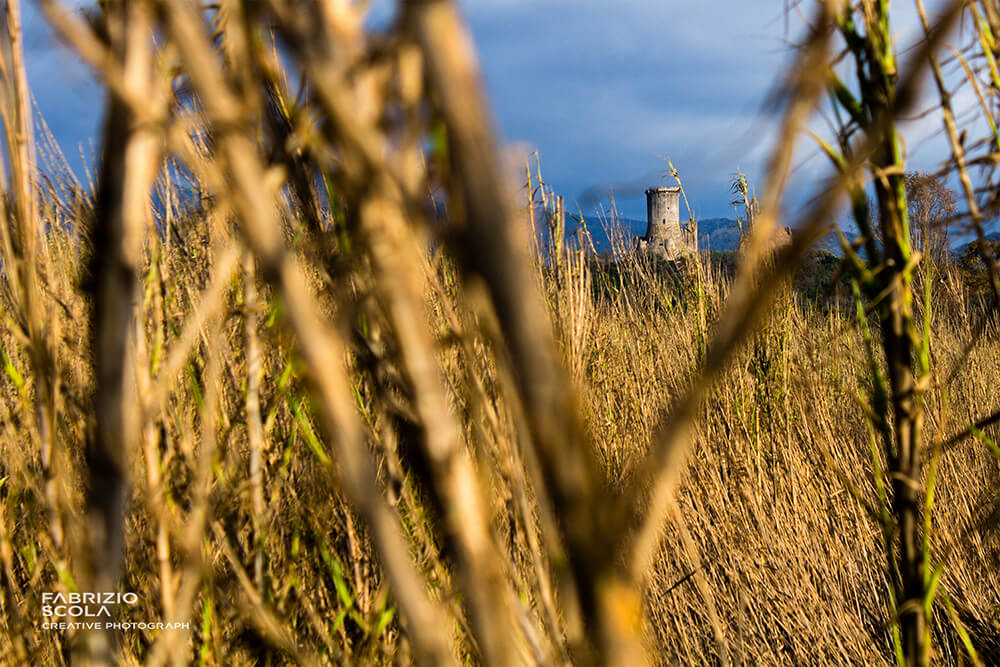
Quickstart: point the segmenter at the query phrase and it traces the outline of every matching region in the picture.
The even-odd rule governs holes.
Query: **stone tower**
[[[681,191],[679,187],[658,187],[646,189],[647,207],[647,227],[645,237],[639,240],[639,248],[657,254],[670,261],[697,251],[697,234],[681,228],[679,217],[679,200]]]

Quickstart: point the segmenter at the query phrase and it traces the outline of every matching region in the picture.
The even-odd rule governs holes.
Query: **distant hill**
[[[730,252],[738,249],[740,234],[739,224],[735,219],[725,218],[708,218],[699,221],[698,235],[699,239],[699,249],[721,252]],[[608,238],[597,217],[593,216],[586,220],[598,253],[611,248]],[[645,235],[647,221],[629,218],[620,218],[619,222],[625,232],[631,237],[640,237]],[[825,250],[839,257],[842,253],[836,232],[830,231],[815,244],[815,248]],[[957,258],[961,256],[974,238],[970,233],[952,236],[952,255]],[[848,238],[852,238],[858,233],[852,222],[845,222],[844,231]],[[986,234],[986,239],[992,241],[1000,241],[1000,231],[991,231]],[[571,223],[570,232],[574,229]]]
[[[699,249],[709,251],[721,251],[725,252],[738,250],[741,235],[741,231],[737,220],[725,218],[710,218],[698,221],[698,231]]]
[[[698,227],[699,249],[704,251],[731,252],[738,249],[741,232],[737,220],[728,218],[708,218],[699,220]],[[610,248],[606,233],[596,218],[588,219],[588,227],[594,240],[595,246],[599,252]],[[645,220],[640,220],[629,218],[620,218],[619,222],[624,231],[632,237],[642,237],[645,233],[647,224]],[[831,249],[839,249],[834,236]]]
[[[722,251],[734,251],[738,248],[740,233],[737,221],[733,219],[723,218],[712,218],[699,221],[698,233],[699,239],[699,248],[703,250]],[[606,232],[595,217],[587,220],[588,227],[594,240],[595,246],[598,252],[609,249],[610,245]],[[640,237],[645,234],[647,225],[646,221],[629,218],[620,218],[619,223],[624,231],[631,237]]]
[[[698,222],[699,249],[704,251],[731,252],[738,249],[741,234],[738,221],[730,218],[706,218]],[[605,231],[601,226],[597,218],[588,218],[587,223],[598,253],[611,248]],[[642,237],[645,233],[647,224],[645,220],[626,218],[619,218],[619,224],[630,237]],[[815,247],[819,249],[825,249],[838,256],[842,253],[835,232],[830,232],[818,241]]]

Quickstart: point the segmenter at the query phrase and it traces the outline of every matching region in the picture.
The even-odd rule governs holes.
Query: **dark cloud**
[[[577,204],[586,212],[612,190],[625,215],[644,217],[643,189],[663,183],[667,155],[679,170],[695,214],[706,217],[730,215],[729,177],[739,167],[760,185],[764,161],[774,138],[776,120],[771,112],[762,111],[767,96],[792,54],[784,44],[796,38],[803,20],[793,14],[784,20],[779,2],[760,0],[696,3],[672,1],[653,3],[643,0],[463,0],[461,4],[473,31],[498,127],[509,143],[521,142],[539,150],[546,182],[568,198],[577,193]],[[55,48],[32,3],[25,4],[29,74],[41,110],[73,163],[79,144],[96,138],[102,99],[87,70],[67,49]],[[825,164],[801,156],[793,181],[814,178]],[[374,23],[385,23],[395,10],[390,0],[375,0]],[[913,30],[911,25],[902,9],[900,30]]]
[[[585,211],[593,210],[609,202],[612,197],[616,200],[637,199],[644,196],[645,190],[650,187],[659,184],[659,178],[651,173],[637,179],[608,184],[602,183],[589,185],[580,192],[576,199],[576,204]]]
[[[641,216],[644,209],[642,194],[647,186],[661,184],[667,155],[682,173],[693,207],[706,215],[728,214],[728,174],[739,167],[756,175],[773,120],[759,112],[774,77],[780,71],[785,55],[778,45],[784,28],[774,4],[760,0],[744,3],[653,3],[625,0],[616,3],[557,0],[548,2],[466,2],[465,7],[479,47],[486,79],[502,132],[509,138],[525,139],[539,148],[548,182],[563,193],[577,193],[580,206],[587,210],[613,189],[619,204],[631,215]]]

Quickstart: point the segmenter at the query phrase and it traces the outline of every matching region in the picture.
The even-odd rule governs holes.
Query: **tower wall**
[[[659,187],[646,189],[647,207],[647,227],[645,239],[645,248],[669,259],[673,259],[688,252],[688,245],[680,227],[679,214],[680,187]]]

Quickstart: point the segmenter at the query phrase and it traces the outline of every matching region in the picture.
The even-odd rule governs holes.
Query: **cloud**
[[[760,125],[773,122],[768,113],[761,113],[763,101],[784,58],[779,42],[784,29],[771,2],[733,3],[722,12],[714,2],[679,8],[673,3],[653,4],[631,0],[615,3],[555,0],[549,3],[508,2],[492,3],[471,1],[463,3],[479,47],[487,84],[504,136],[527,140],[538,146],[549,180],[560,191],[577,194],[584,209],[604,198],[609,186],[633,215],[641,215],[643,189],[661,183],[668,153],[685,177],[695,207],[713,215],[728,212],[728,176],[738,166],[751,170],[760,160]]]
[[[765,103],[794,54],[789,46],[803,35],[805,17],[794,12],[785,19],[780,6],[760,0],[723,3],[649,3],[640,1],[554,0],[548,2],[467,0],[463,5],[474,31],[491,96],[504,136],[528,140],[538,146],[549,182],[562,192],[578,193],[579,205],[586,208],[605,198],[611,188],[629,215],[641,216],[643,189],[661,182],[665,155],[679,168],[694,209],[703,216],[730,215],[729,178],[740,167],[762,189],[764,166],[776,140],[777,116]],[[808,197],[809,185],[829,174],[829,165],[809,139],[803,136],[795,155],[791,199],[801,202]],[[931,155],[940,155],[938,139],[925,140],[941,126],[934,120],[907,124],[906,132],[918,165]],[[894,10],[902,52],[920,35],[919,23],[910,8]],[[825,135],[821,119],[810,126]],[[933,13],[943,2],[928,3]]]
[[[613,190],[625,216],[644,216],[643,190],[663,182],[667,154],[680,171],[692,208],[704,218],[731,214],[729,179],[739,167],[762,189],[763,167],[776,139],[777,117],[764,104],[793,54],[787,45],[800,37],[805,22],[800,14],[783,15],[780,3],[758,0],[700,3],[586,0],[460,0],[460,5],[472,28],[498,128],[505,139],[539,151],[546,182],[584,209],[591,208]],[[85,66],[64,48],[52,48],[51,36],[31,3],[24,5],[30,77],[40,107],[67,153],[75,156],[77,144],[96,137],[102,99]],[[915,120],[906,126],[907,144],[916,165],[925,169],[945,153],[937,117]],[[795,196],[805,197],[808,183],[828,173],[826,163],[806,138],[795,158]],[[919,36],[919,25],[910,8],[895,9],[897,32],[905,45]],[[375,0],[371,14],[372,24],[385,24],[395,12],[395,2]],[[810,126],[820,133],[826,132],[821,120]],[[933,13],[945,0],[934,0],[928,8]],[[527,149],[515,149],[519,161]]]
[[[592,210],[597,208],[612,197],[616,199],[633,199],[641,197],[654,181],[648,174],[646,177],[638,178],[633,180],[614,183],[599,183],[588,186],[582,190],[576,199],[577,204],[584,210]]]

